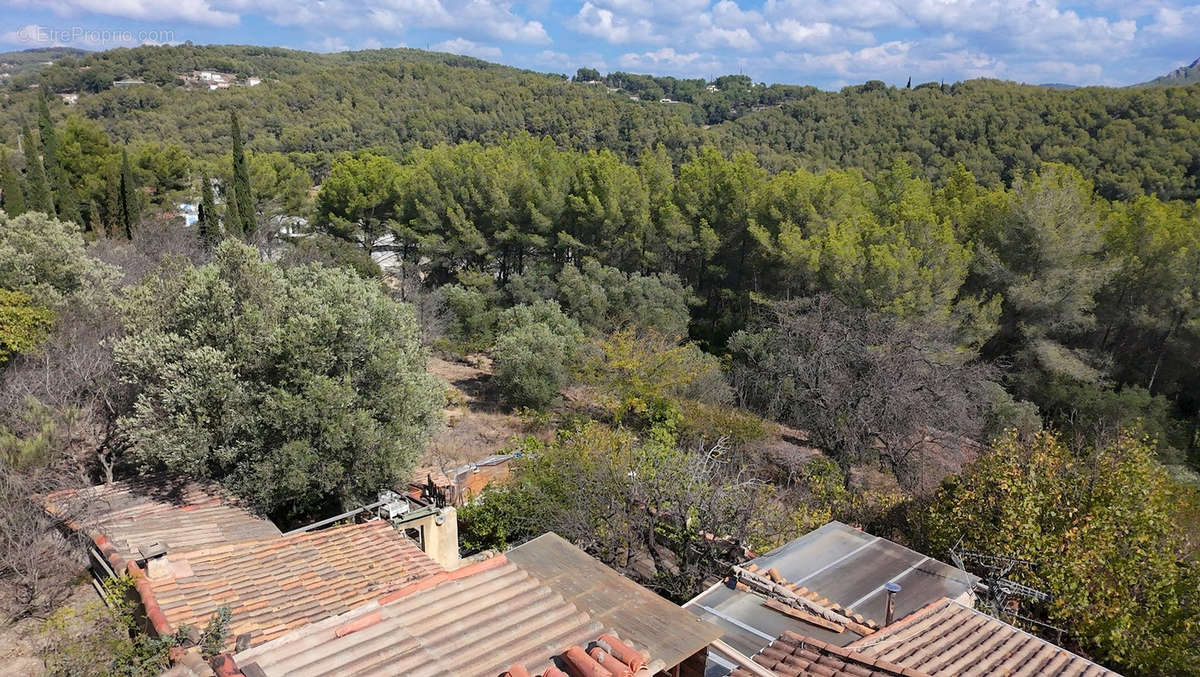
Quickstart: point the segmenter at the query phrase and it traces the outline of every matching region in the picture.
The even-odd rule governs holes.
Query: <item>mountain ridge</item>
[[[1200,83],[1200,58],[1198,58],[1187,65],[1177,68],[1166,74],[1134,86],[1183,86]]]

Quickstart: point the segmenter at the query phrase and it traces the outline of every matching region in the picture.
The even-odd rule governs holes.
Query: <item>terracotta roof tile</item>
[[[116,551],[126,562],[139,559],[138,547],[157,541],[165,541],[169,552],[223,544],[232,544],[280,537],[280,530],[269,521],[256,515],[235,498],[216,485],[159,476],[82,489],[57,492],[45,497],[46,508],[53,512],[70,502],[79,501],[85,504],[88,524],[71,526],[105,536]]]
[[[903,619],[843,648],[792,632],[785,633],[753,657],[755,662],[783,677],[818,675],[829,677],[924,677],[949,675],[965,677],[978,677],[994,675],[1018,676],[1090,677],[1117,674],[1009,624],[948,599],[931,604]],[[730,677],[754,677],[749,670],[738,668]]]
[[[815,676],[828,677],[898,677],[903,674],[901,666],[878,662],[871,658],[832,644],[791,632],[787,632],[753,657],[755,662],[783,677]],[[730,677],[755,677],[750,670],[738,667]],[[918,677],[929,677],[922,674]]]
[[[238,635],[250,633],[252,645],[265,642],[311,622],[343,613],[403,584],[442,573],[443,569],[410,541],[384,521],[373,521],[245,544],[231,548],[224,546],[167,554],[171,562],[186,561],[193,575],[149,579],[151,591],[173,628],[186,624],[201,628],[219,606],[231,607],[230,642]]]
[[[235,661],[244,669],[257,669],[269,677],[371,676],[404,675],[411,677],[496,677],[507,670],[516,677],[524,674],[558,677],[567,667],[566,651],[585,666],[600,659],[600,665],[624,665],[631,675],[651,658],[644,651],[658,645],[665,655],[653,657],[660,661],[672,650],[686,657],[701,650],[721,633],[639,586],[627,590],[621,577],[557,537],[529,543],[510,553],[412,583],[339,616],[321,621],[235,655]],[[598,604],[571,576],[585,571],[592,585],[612,590],[623,606],[609,608]],[[655,635],[617,637],[616,627],[638,626],[640,622],[654,625]],[[545,568],[515,561],[536,552]],[[666,615],[657,610],[660,603],[673,612]],[[565,578],[554,575],[568,567]]]
[[[977,611],[957,602],[946,599],[930,605],[898,622],[851,644],[847,647],[863,655],[887,660],[899,665],[932,674],[951,674],[972,677],[997,674],[1016,675],[1051,675],[1067,677],[1117,674],[1000,620]]]

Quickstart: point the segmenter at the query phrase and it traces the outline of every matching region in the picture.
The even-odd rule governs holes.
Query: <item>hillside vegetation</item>
[[[929,83],[902,90],[876,81],[828,93],[810,87],[760,86],[733,75],[715,81],[720,92],[706,92],[704,82],[614,73],[593,84],[491,64],[471,58],[406,49],[317,54],[273,48],[179,46],[120,49],[61,60],[39,72],[14,78],[0,107],[0,132],[11,143],[33,108],[34,94],[24,88],[41,81],[54,91],[84,91],[75,113],[100,121],[118,141],[177,143],[201,159],[221,154],[220,134],[231,108],[241,111],[252,151],[286,153],[320,181],[334,153],[372,147],[398,158],[415,148],[468,140],[491,141],[522,131],[551,138],[563,149],[609,149],[629,158],[652,145],[663,144],[677,161],[698,144],[709,141],[728,151],[748,149],[770,168],[862,168],[870,177],[902,157],[926,177],[941,183],[960,162],[986,185],[1010,184],[1015,177],[1048,161],[1072,165],[1094,181],[1101,196],[1115,200],[1150,192],[1168,200],[1200,198],[1200,88],[1059,90],[994,81],[969,81],[952,85]],[[180,89],[179,75],[205,68],[267,79],[263,86],[215,91]],[[141,78],[148,85],[111,89],[112,79]],[[660,92],[681,102],[664,105],[652,97]]]
[[[504,548],[552,529],[661,595],[684,601],[743,560],[837,518],[944,559],[955,546],[1032,561],[1011,576],[1051,596],[1022,606],[1022,614],[1065,630],[1058,642],[1132,675],[1199,675],[1200,546],[1200,364],[1200,87],[1056,90],[988,81],[898,89],[872,82],[831,93],[803,87],[762,87],[734,75],[712,83],[581,71],[573,80],[412,49],[321,55],[267,48],[182,46],[118,50],[68,59],[12,82],[0,102],[0,410],[0,512],[9,516],[0,550],[0,611],[23,616],[55,608],[79,554],[31,497],[56,488],[159,472],[218,481],[287,528],[343,512],[440,465],[467,461],[457,446],[481,437],[514,454],[511,479],[487,489],[461,511],[463,549]],[[199,68],[232,73],[240,84],[213,91],[186,77]],[[136,674],[110,646],[80,652],[115,674]],[[83,91],[73,108],[53,93]],[[198,207],[185,226],[180,201]],[[455,370],[456,359],[488,367]]]

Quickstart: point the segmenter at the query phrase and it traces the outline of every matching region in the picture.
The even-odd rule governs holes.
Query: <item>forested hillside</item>
[[[872,82],[838,91],[760,86],[734,75],[708,82],[582,71],[573,78],[520,71],[463,57],[402,49],[323,55],[269,48],[183,46],[91,53],[12,79],[0,105],[0,512],[10,516],[0,551],[0,585],[15,617],[53,610],[79,556],[32,497],[56,488],[162,471],[218,481],[286,528],[337,514],[408,482],[418,461],[426,468],[444,403],[462,395],[426,371],[428,355],[478,364],[489,405],[520,423],[510,480],[487,489],[461,511],[463,549],[503,548],[553,529],[644,585],[678,601],[691,597],[753,549],[762,552],[836,518],[946,559],[952,546],[1026,561],[1010,577],[1049,594],[1020,609],[1063,645],[1134,675],[1198,675],[1200,618],[1200,364],[1200,87],[1058,90],[991,81],[895,88]],[[169,644],[132,645],[122,625],[121,638],[57,638],[110,674],[132,674],[127,657],[142,650],[165,662]],[[190,74],[203,69],[232,74],[236,84],[212,91]],[[79,91],[74,107],[54,95]]]
[[[0,108],[0,131],[11,145],[35,98],[26,88],[41,81],[54,91],[84,91],[75,113],[99,121],[120,142],[176,142],[198,158],[222,153],[219,132],[231,107],[241,111],[252,151],[287,153],[319,182],[334,153],[372,146],[398,158],[414,148],[470,140],[490,141],[521,131],[551,138],[562,148],[614,150],[628,159],[651,145],[663,144],[677,161],[698,144],[709,141],[726,150],[750,150],[769,168],[861,168],[870,176],[902,157],[928,178],[940,183],[960,162],[987,185],[1011,184],[1014,177],[1047,161],[1072,165],[1094,181],[1101,195],[1114,200],[1151,192],[1167,200],[1200,198],[1200,88],[1059,90],[995,81],[971,81],[950,85],[929,83],[902,90],[875,81],[831,93],[803,87],[759,86],[740,77],[717,78],[710,93],[702,81],[613,74],[591,84],[585,71],[574,80],[489,64],[472,58],[410,50],[379,50],[325,55],[272,48],[179,46],[120,49],[63,60],[37,73],[14,77]],[[200,68],[266,78],[264,85],[215,91],[181,89],[179,77]],[[140,77],[147,85],[112,89],[112,80]],[[654,98],[660,92],[681,102],[663,105]]]

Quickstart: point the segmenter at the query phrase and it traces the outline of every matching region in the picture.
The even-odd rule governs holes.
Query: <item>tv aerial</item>
[[[963,571],[967,570],[966,562],[970,562],[982,580],[977,585],[979,605],[985,613],[1003,620],[1007,617],[1013,620],[1020,620],[1055,632],[1057,636],[1056,643],[1060,643],[1064,629],[1020,613],[1022,600],[1044,603],[1052,599],[1048,593],[1018,582],[1008,577],[1019,567],[1038,569],[1039,563],[1026,559],[990,554],[961,548],[957,543],[950,551],[951,558],[956,567]]]

